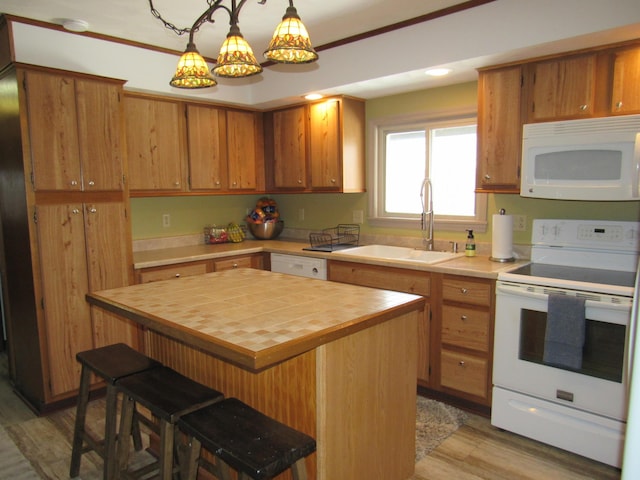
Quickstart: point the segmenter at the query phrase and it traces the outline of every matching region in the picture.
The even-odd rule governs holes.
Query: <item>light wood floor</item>
[[[412,480],[591,480],[620,480],[620,470],[493,427],[488,419],[470,414],[467,422],[441,444],[428,456],[417,464],[415,474]]]
[[[620,471],[602,464],[494,428],[486,418],[469,414],[469,420],[427,457],[417,464],[413,480],[558,480],[567,479],[584,480],[588,479],[607,480],[620,478]],[[15,459],[4,458],[0,451],[0,479],[36,479],[67,480],[71,446],[71,436],[74,414],[73,409],[54,413],[46,417],[36,417],[11,390],[6,373],[6,355],[0,354],[0,426],[6,430],[33,465],[24,462],[16,464]],[[93,453],[82,459],[81,480],[101,479],[101,460]],[[99,431],[102,426],[100,402],[92,402],[88,420]],[[136,460],[142,464],[150,460],[143,454]],[[339,479],[344,480],[388,480],[384,479]]]

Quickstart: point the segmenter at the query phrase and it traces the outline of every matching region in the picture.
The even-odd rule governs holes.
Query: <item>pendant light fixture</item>
[[[307,31],[298,14],[292,0],[290,0],[288,9],[276,29],[268,49],[264,53],[265,57],[273,61],[281,63],[309,63],[318,59],[318,55],[313,48]]]
[[[178,35],[189,34],[189,40],[185,51],[179,60],[177,70],[169,84],[175,87],[189,89],[212,87],[217,84],[204,58],[199,54],[194,41],[194,35],[204,23],[214,23],[213,14],[219,9],[226,10],[230,18],[230,30],[222,46],[213,70],[214,76],[235,78],[246,77],[260,73],[263,69],[256,59],[250,46],[240,32],[238,25],[240,12],[247,0],[230,0],[231,6],[223,5],[224,0],[207,0],[208,8],[200,15],[191,28],[180,29],[163,18],[153,5],[153,0],[149,0],[152,15],[161,21],[169,29]],[[269,60],[280,63],[309,63],[317,60],[318,56],[312,46],[306,28],[302,23],[292,0],[289,0],[289,5],[281,22],[277,27],[269,46],[264,55]],[[258,3],[264,5],[267,0],[258,0]]]

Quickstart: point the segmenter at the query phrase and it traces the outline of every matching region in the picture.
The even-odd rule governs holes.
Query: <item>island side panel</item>
[[[262,412],[290,426],[317,438],[316,423],[316,355],[315,350],[299,355],[265,370],[257,373],[243,369],[151,330],[146,330],[144,338],[146,354],[190,378],[223,392],[226,397],[236,397]],[[306,458],[308,480],[315,480],[317,467],[316,453]],[[278,476],[275,480],[291,480],[291,474],[287,471]]]
[[[318,348],[318,478],[322,480],[349,479],[378,479],[401,480],[411,478],[414,472],[415,457],[417,347],[418,320],[422,311],[414,311]]]

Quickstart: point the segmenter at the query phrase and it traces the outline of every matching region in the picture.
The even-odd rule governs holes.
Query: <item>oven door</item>
[[[627,327],[630,320],[631,298],[577,292],[586,296],[586,330],[582,369],[577,371],[545,365],[542,360],[546,322],[548,294],[554,292],[575,295],[575,291],[503,282],[497,282],[493,382],[495,386],[618,420],[626,420],[626,377],[625,364]]]

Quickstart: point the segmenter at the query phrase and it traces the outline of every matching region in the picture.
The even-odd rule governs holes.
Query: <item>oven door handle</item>
[[[546,301],[548,300],[548,293],[541,293],[533,292],[517,286],[501,284],[497,286],[496,290],[498,294],[506,294],[511,296],[532,298],[534,299]],[[606,303],[592,300],[585,300],[585,307],[596,309],[603,309],[621,311],[630,311],[631,306],[630,303],[617,304],[609,302]]]

